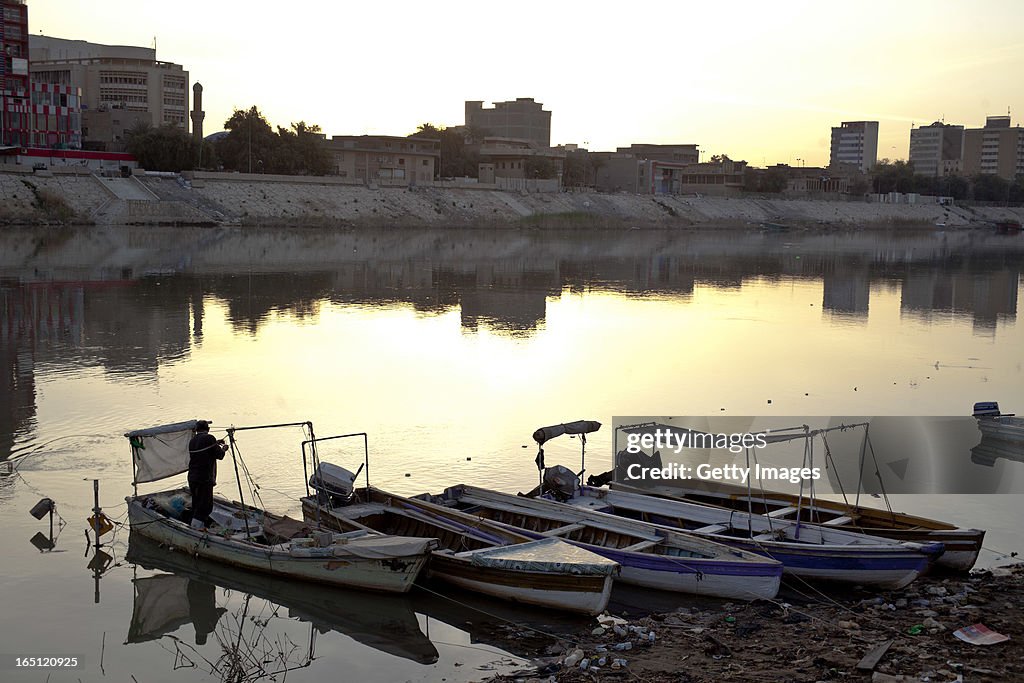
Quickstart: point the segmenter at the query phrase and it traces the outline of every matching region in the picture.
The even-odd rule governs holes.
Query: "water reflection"
[[[287,610],[288,618],[312,624],[319,634],[336,631],[378,651],[421,664],[432,664],[438,660],[438,651],[421,630],[408,598],[334,589],[251,573],[170,550],[132,533],[126,558],[132,564],[169,573],[162,575],[134,579],[135,601],[128,642],[141,642],[159,638],[189,623],[193,625],[196,645],[203,645],[227,609],[217,606],[217,587],[266,600]]]
[[[531,342],[547,328],[554,302],[566,294],[589,298],[605,293],[663,303],[665,314],[676,320],[687,307],[701,308],[693,298],[698,291],[720,321],[747,309],[747,320],[770,325],[781,311],[757,306],[764,293],[782,294],[787,288],[820,287],[819,327],[866,326],[872,311],[883,315],[890,299],[896,299],[901,320],[928,325],[970,320],[976,335],[990,338],[1015,321],[1024,241],[980,232],[887,234],[875,233],[772,235],[739,231],[674,233],[655,231],[554,233],[507,231],[368,231],[345,233],[293,230],[92,228],[55,233],[44,229],[11,231],[0,235],[0,458],[6,457],[34,424],[38,375],[79,377],[91,368],[124,382],[155,382],[160,369],[188,360],[205,342],[211,306],[222,309],[234,335],[255,337],[274,320],[318,324],[323,310],[411,310],[427,318],[456,312],[463,335],[489,334]],[[707,293],[745,297],[709,299]],[[800,316],[801,326],[814,319]]]

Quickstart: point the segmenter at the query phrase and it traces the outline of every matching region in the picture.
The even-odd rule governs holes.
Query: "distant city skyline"
[[[320,125],[327,135],[407,135],[425,122],[448,126],[463,123],[465,100],[501,101],[531,96],[551,111],[551,144],[574,143],[599,152],[637,143],[696,143],[706,155],[723,154],[755,164],[827,165],[832,127],[851,120],[879,120],[878,158],[907,158],[911,126],[942,120],[972,128],[984,126],[985,116],[1011,113],[1015,125],[1024,118],[1024,91],[1017,75],[1024,71],[1024,45],[1017,28],[1024,23],[1024,5],[1014,1],[862,3],[856,9],[800,0],[782,5],[752,2],[720,7],[673,5],[624,11],[621,5],[525,2],[482,10],[468,2],[364,4],[306,3],[286,12],[279,3],[228,4],[181,0],[173,5],[110,0],[98,6],[52,0],[28,0],[31,33],[123,45],[157,46],[157,59],[181,63],[205,89],[206,133],[218,131],[234,109],[256,105],[274,126],[302,120]]]

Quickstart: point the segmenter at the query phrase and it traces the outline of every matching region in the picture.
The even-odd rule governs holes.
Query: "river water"
[[[160,552],[128,545],[127,529],[115,531],[107,569],[96,582],[83,536],[97,478],[101,504],[111,517],[123,517],[132,475],[125,431],[194,418],[210,419],[218,436],[225,427],[312,420],[318,436],[364,431],[369,434],[371,483],[410,495],[462,482],[514,491],[534,484],[532,433],[538,426],[583,418],[608,424],[588,440],[588,469],[599,472],[611,463],[611,416],[969,415],[974,401],[997,400],[1007,413],[1024,406],[1024,330],[1016,321],[1024,261],[1024,238],[980,231],[807,233],[615,231],[362,231],[351,233],[277,229],[101,228],[8,228],[0,238],[0,458],[16,464],[11,475],[0,470],[0,515],[4,530],[3,654],[79,655],[82,669],[54,673],[49,680],[194,681],[220,678],[222,646],[242,636],[264,671],[293,666],[287,680],[312,681],[345,670],[356,680],[464,680],[522,666],[521,653],[500,634],[506,619],[556,630],[568,621],[457,595],[419,594],[396,600],[343,594],[326,596],[230,573],[171,566]],[[893,507],[989,530],[983,564],[1023,546],[1018,495],[896,495]],[[240,434],[240,452],[266,507],[296,515],[304,488],[299,429]],[[43,495],[52,498],[63,521],[53,552],[41,552],[28,539],[49,527],[27,513]],[[354,468],[363,460],[361,448],[335,441],[320,457]],[[1021,481],[1023,463],[1003,458],[988,466],[991,481]],[[578,462],[578,441],[548,445],[548,464]],[[7,669],[3,680],[46,680],[46,673]],[[233,471],[223,466],[218,491],[235,497]]]

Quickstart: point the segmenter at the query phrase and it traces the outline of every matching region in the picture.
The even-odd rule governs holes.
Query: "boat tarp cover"
[[[136,444],[133,448],[136,470],[135,483],[152,482],[187,471],[189,464],[188,444],[194,433],[195,421],[186,422],[127,433],[127,436]]]
[[[619,566],[616,562],[556,538],[550,538],[525,543],[468,552],[460,555],[470,557],[472,565],[522,571],[542,571],[560,573],[591,575],[613,575]]]
[[[578,421],[545,427],[536,430],[533,434],[533,438],[538,444],[542,444],[551,439],[564,434],[574,435],[591,433],[599,430],[601,426],[601,422],[586,420],[578,420]]]
[[[386,559],[401,558],[426,554],[433,547],[434,539],[397,536],[368,536],[350,540],[345,543],[333,545],[335,557],[350,555],[366,559]]]

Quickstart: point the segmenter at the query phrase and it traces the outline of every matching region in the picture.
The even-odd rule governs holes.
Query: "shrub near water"
[[[72,221],[77,215],[64,199],[57,194],[45,188],[39,188],[27,180],[23,180],[24,184],[32,191],[34,197],[33,206],[45,215],[47,219],[58,222],[65,223]]]

